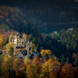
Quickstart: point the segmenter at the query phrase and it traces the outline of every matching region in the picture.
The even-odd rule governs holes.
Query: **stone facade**
[[[14,55],[18,55],[21,54],[22,56],[22,52],[24,49],[27,53],[27,57],[29,57],[32,53],[32,42],[28,40],[27,41],[27,37],[26,34],[15,33],[15,34],[10,36],[9,38],[9,42],[12,43],[12,44],[14,48]]]

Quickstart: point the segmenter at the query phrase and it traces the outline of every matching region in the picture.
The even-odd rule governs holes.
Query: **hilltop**
[[[78,6],[74,6],[74,5],[68,8],[68,10],[66,10],[66,7],[64,12],[63,8],[59,7],[57,6],[59,5],[54,6],[54,4],[52,7],[43,5],[39,6],[39,4],[37,5],[36,3],[37,7],[35,9],[34,5],[35,6],[34,4],[28,5],[27,4],[21,5],[19,2],[19,5],[17,1],[17,3],[12,3],[12,1],[10,5],[5,3],[5,5],[1,5],[0,8],[0,25],[3,24],[1,25],[5,25],[11,29],[13,29],[20,32],[33,33],[33,31],[37,31],[36,30],[40,33],[51,33],[53,31],[58,30],[65,29],[73,27],[75,28],[78,27],[77,18],[78,14],[77,16],[77,9],[76,7]],[[73,8],[75,8],[75,10],[73,13]],[[44,6],[43,7],[43,8],[40,7]],[[62,6],[65,7],[67,6]]]

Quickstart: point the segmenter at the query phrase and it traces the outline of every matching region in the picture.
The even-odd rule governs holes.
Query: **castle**
[[[32,53],[32,41],[30,41],[27,39],[27,35],[25,34],[21,34],[17,32],[13,33],[15,34],[10,35],[9,40],[10,44],[11,42],[14,48],[14,55],[17,56],[15,55],[23,57],[25,56],[29,57]]]

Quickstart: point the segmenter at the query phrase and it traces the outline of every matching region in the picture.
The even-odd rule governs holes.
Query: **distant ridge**
[[[16,0],[11,0],[13,1],[9,0],[4,0],[0,2],[0,24],[2,24],[6,25],[10,28],[21,32],[26,32],[27,30],[31,30],[32,33],[34,31],[31,29],[37,29],[40,33],[44,32],[49,33],[53,31],[64,29],[70,28],[73,27],[78,27],[78,14],[77,7],[78,7],[77,3],[67,2],[66,1],[64,5],[59,5],[61,4],[57,1],[57,0],[52,3],[56,3],[55,2],[57,3],[58,2],[58,4],[51,5],[52,2],[51,1],[47,2],[46,0],[44,4],[43,0],[41,3],[38,3],[34,1],[32,3],[32,0],[31,1],[31,3],[27,0],[26,1],[24,0],[23,1],[21,0],[20,1]],[[70,7],[69,5],[70,3]]]

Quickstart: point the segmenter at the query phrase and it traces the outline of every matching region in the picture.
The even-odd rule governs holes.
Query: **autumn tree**
[[[62,66],[61,74],[61,78],[74,78],[74,75],[73,68],[72,64],[64,64],[66,65]]]
[[[27,64],[26,69],[26,78],[32,78],[30,77],[35,78],[39,78],[39,76],[35,69],[35,67],[31,64]]]
[[[18,58],[14,58],[13,61],[13,69],[16,71],[18,68],[20,64],[20,60]]]
[[[9,58],[7,56],[3,57],[3,58],[2,62],[3,61],[1,65],[1,74],[5,74],[3,75],[1,76],[4,77],[8,78],[9,77],[8,73],[9,75],[8,70],[8,62]]]
[[[7,50],[9,55],[12,56],[14,52],[14,49],[11,43],[8,43],[6,46],[6,50]]]
[[[26,74],[25,75],[26,66],[23,64],[19,65],[18,64],[18,69],[16,71],[16,78],[25,78]]]
[[[0,48],[2,48],[8,41],[8,36],[4,35],[5,34],[0,34]]]
[[[38,56],[34,56],[33,60],[32,61],[32,65],[33,65],[36,72],[36,73],[40,73],[41,69],[41,65],[40,60]]]
[[[49,59],[52,53],[51,54],[51,50],[47,49],[43,50],[45,49],[42,49],[41,52],[40,52],[43,57],[43,58],[48,59]]]
[[[13,58],[10,56],[3,56],[1,67],[1,75],[2,73],[1,78],[15,78],[15,73],[13,69],[13,65],[12,61],[13,63]]]
[[[25,57],[24,60],[24,64],[27,64],[31,62],[31,60],[29,58]]]
[[[54,60],[50,58],[49,60],[42,64],[42,72],[40,76],[40,78],[58,78],[58,74],[60,70],[60,63],[56,61],[54,61]]]

